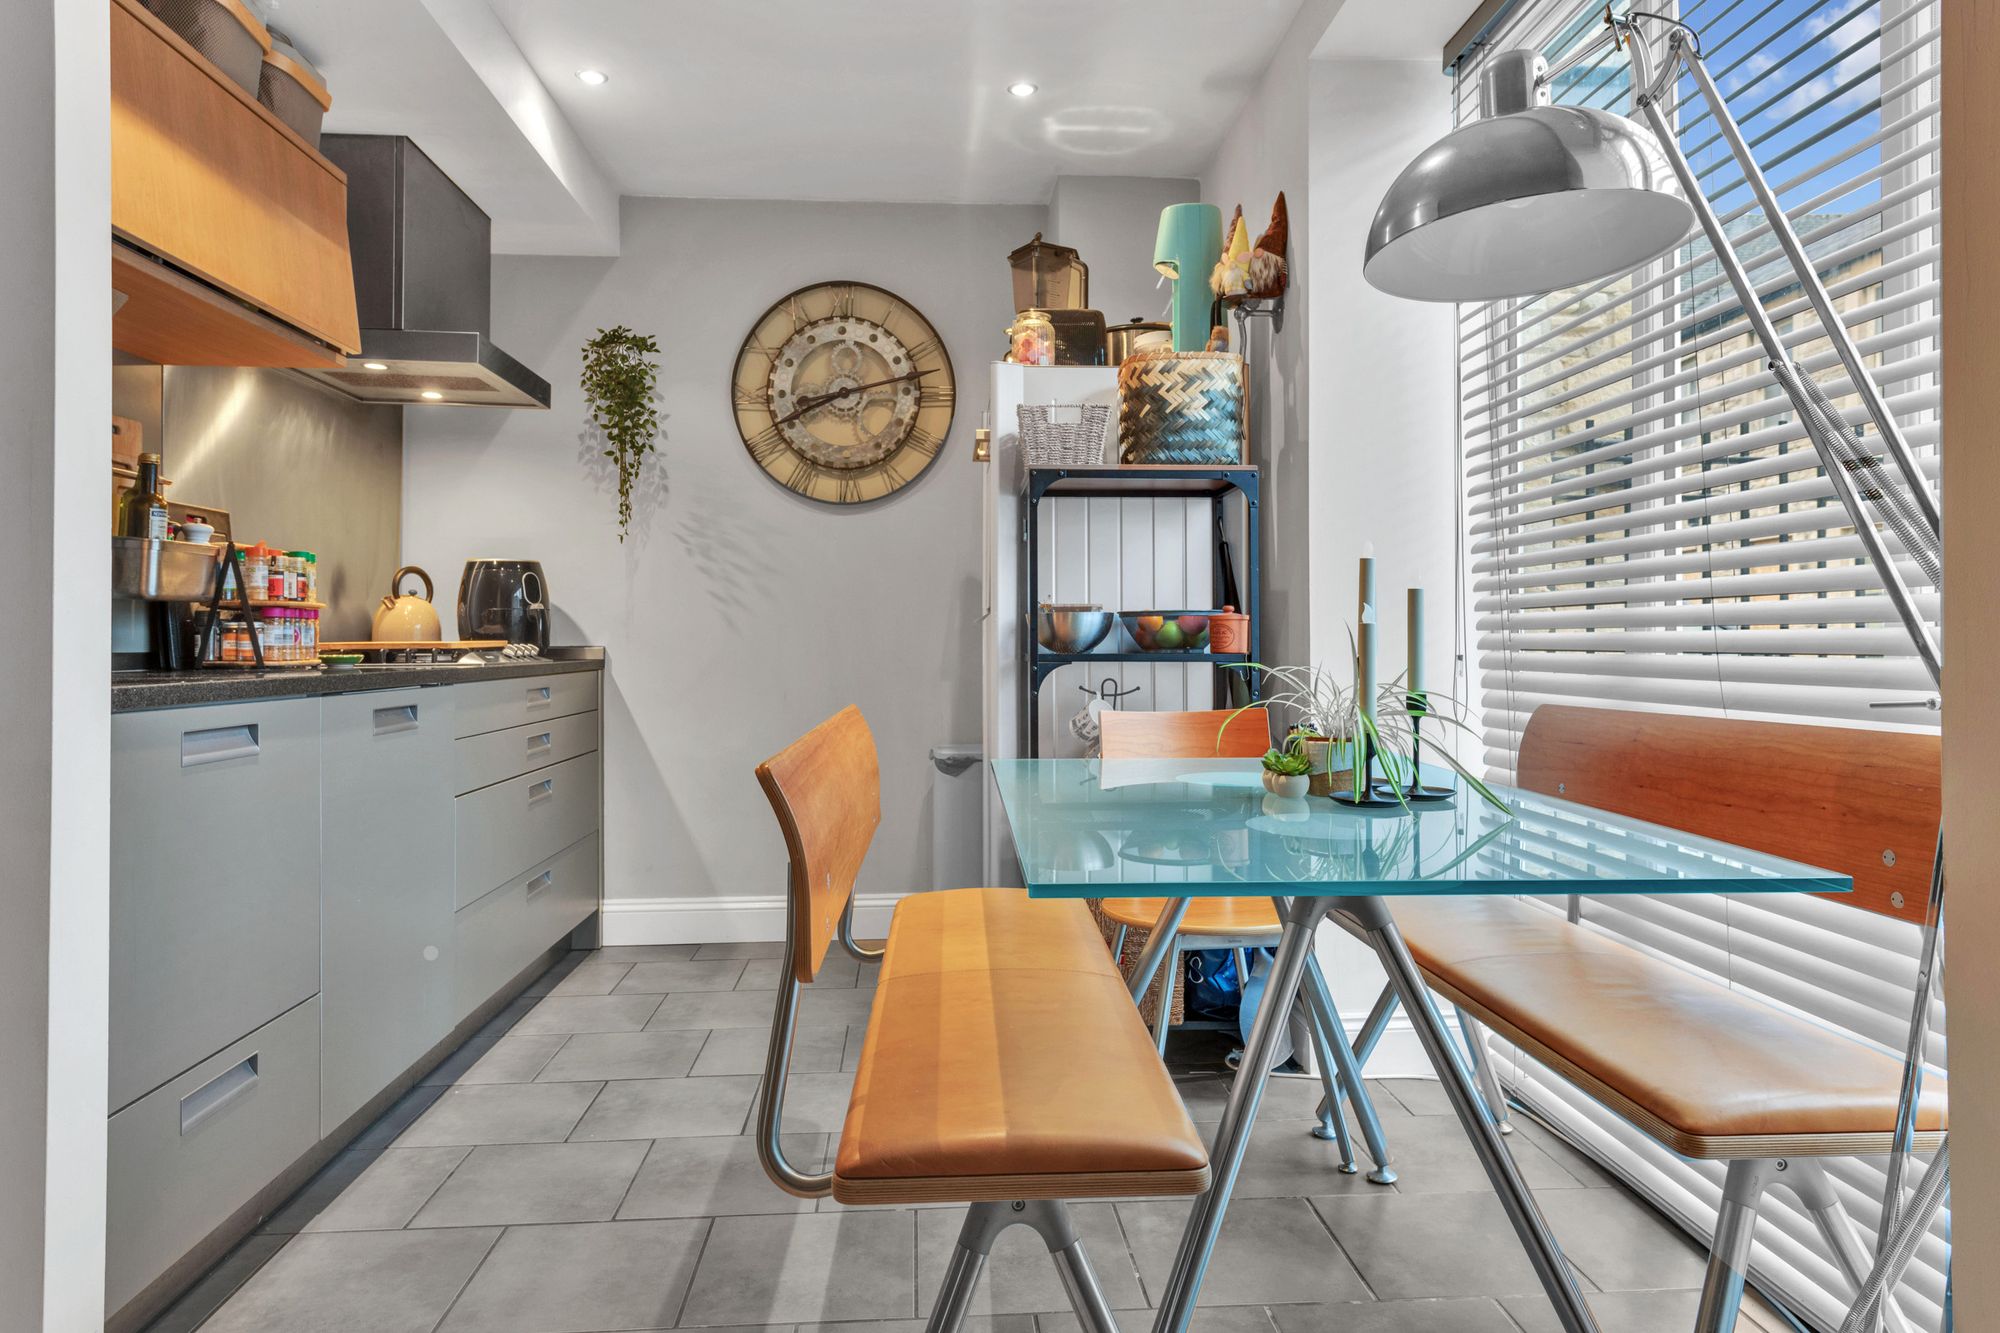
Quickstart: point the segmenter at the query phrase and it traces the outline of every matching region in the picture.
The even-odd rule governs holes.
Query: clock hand
[[[774,420],[773,425],[783,425],[819,407],[865,390],[914,380],[933,372],[934,368],[927,368],[904,375],[862,384],[844,390],[810,396],[795,401],[795,407],[787,414]]]

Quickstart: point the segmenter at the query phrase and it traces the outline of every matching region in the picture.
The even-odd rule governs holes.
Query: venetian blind
[[[1462,305],[1458,313],[1471,630],[1487,767],[1507,779],[1528,717],[1544,702],[1879,726],[1934,725],[1935,713],[1876,705],[1926,701],[1931,685],[1704,237],[1697,233],[1660,259],[1609,280],[1535,298]],[[1938,477],[1938,0],[1691,0],[1677,8],[1647,3],[1696,27],[1711,71],[1927,471]],[[1585,925],[1900,1052],[1914,979],[1915,929],[1818,899],[1779,902],[1717,897],[1591,899],[1581,906]],[[1783,336],[1861,433],[1860,405],[1700,96],[1683,77],[1670,97],[1679,140]],[[1547,1071],[1512,1056],[1515,1089],[1700,1234],[1712,1228],[1720,1170],[1679,1160]],[[1845,1289],[1805,1214],[1777,1194],[1759,1230],[1758,1276],[1805,1316],[1831,1328],[1845,1310]],[[1480,54],[1529,45],[1554,58],[1597,30],[1602,0],[1522,0],[1459,70],[1457,119],[1477,116]],[[1628,59],[1615,51],[1564,72],[1552,89],[1555,101],[1632,112]],[[1934,1327],[1943,1293],[1943,1223],[1906,1278],[1902,1306],[1919,1326]],[[1831,1168],[1856,1221],[1872,1229],[1882,1188],[1881,1163],[1844,1159]],[[1938,617],[1937,592],[1911,562],[1902,568],[1927,616]]]

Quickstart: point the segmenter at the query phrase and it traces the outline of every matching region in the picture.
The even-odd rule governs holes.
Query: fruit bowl
[[[1120,611],[1120,619],[1128,636],[1140,652],[1206,652],[1209,643],[1211,610],[1145,610],[1147,611]]]

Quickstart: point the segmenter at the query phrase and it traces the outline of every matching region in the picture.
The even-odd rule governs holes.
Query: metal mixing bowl
[[[1114,614],[1094,605],[1062,604],[1043,604],[1038,608],[1037,637],[1040,644],[1047,651],[1065,654],[1088,653],[1103,640],[1114,622]]]

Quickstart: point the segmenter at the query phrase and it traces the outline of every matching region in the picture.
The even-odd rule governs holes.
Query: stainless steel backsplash
[[[113,370],[115,413],[141,421],[147,449],[161,454],[172,500],[228,510],[239,540],[314,551],[318,555],[323,640],[367,639],[373,611],[400,560],[402,486],[402,408],[355,403],[285,371],[119,364]]]

